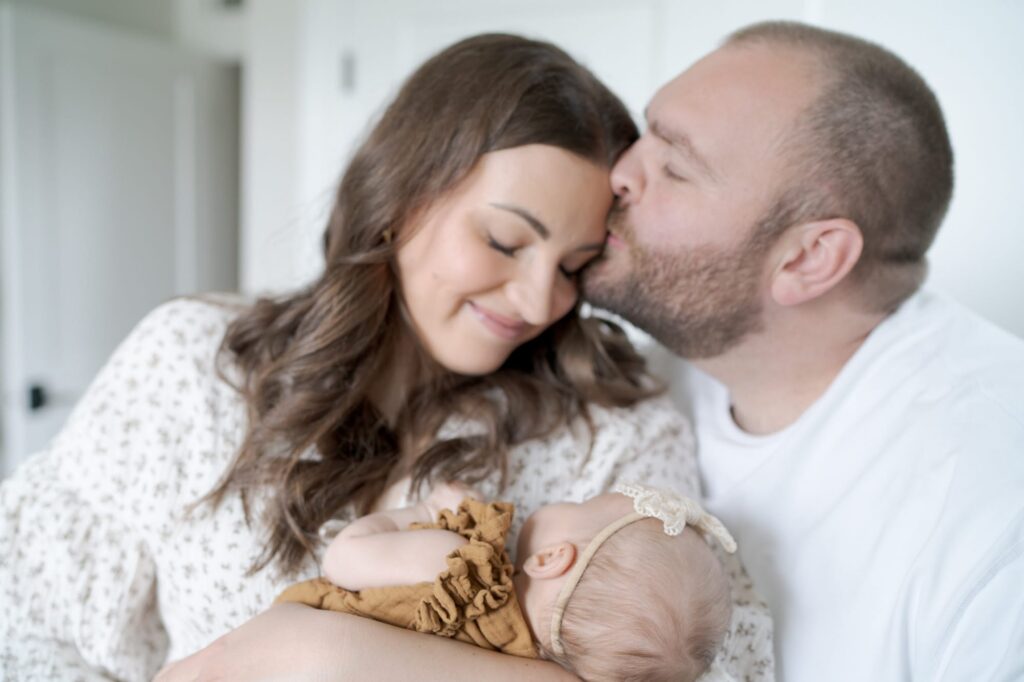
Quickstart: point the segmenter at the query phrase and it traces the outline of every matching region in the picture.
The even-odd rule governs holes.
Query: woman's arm
[[[480,682],[523,682],[570,682],[578,679],[554,663],[493,652],[446,638],[409,631],[368,619],[287,603],[274,606],[194,655],[168,666],[157,677],[155,682],[174,682],[231,679],[260,680],[300,679],[326,682],[370,679],[376,682],[431,682]]]
[[[49,452],[34,456],[0,487],[0,680],[147,680],[160,665],[166,652],[166,640],[147,594],[155,567],[143,544],[131,541],[131,530],[111,516],[85,504],[75,491],[58,480],[56,454]]]
[[[158,561],[151,550],[174,502],[176,451],[189,451],[182,439],[186,424],[195,433],[207,433],[191,413],[172,404],[206,406],[205,375],[194,360],[195,354],[216,349],[215,333],[224,315],[205,304],[182,300],[167,303],[146,316],[123,341],[89,387],[48,449],[29,458],[0,485],[0,679],[100,679],[149,680],[167,656],[168,638],[154,599]]]

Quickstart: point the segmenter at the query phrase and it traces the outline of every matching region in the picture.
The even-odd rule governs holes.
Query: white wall
[[[46,8],[139,33],[166,38],[172,37],[175,30],[175,4],[168,0],[3,0],[11,4]]]
[[[174,33],[175,27],[174,14],[175,6],[166,0],[0,0],[0,4],[40,7],[72,15],[93,22],[118,27],[142,34],[163,38],[170,38]],[[0,339],[5,338],[3,326],[5,318],[4,311],[0,308]],[[0,358],[6,351],[0,346]],[[3,461],[3,453],[0,451],[0,465]],[[7,37],[0,36],[0,43],[5,41]],[[0,252],[0,262],[3,262],[4,254]],[[4,45],[0,44],[0,52],[6,49]],[[4,384],[2,375],[0,377],[0,387]],[[0,442],[3,442],[3,433],[0,431]],[[7,172],[12,172],[12,165]],[[10,162],[9,153],[6,158]]]
[[[174,4],[165,0],[0,0],[0,131],[0,264],[0,429],[0,474],[47,440],[115,345],[148,309],[171,296],[203,290],[230,290],[238,287],[239,76],[237,66],[209,57],[211,50],[181,49]],[[39,383],[52,398],[44,410],[27,410],[28,386]],[[212,0],[184,0],[213,8]],[[110,197],[124,198],[112,211]]]
[[[243,55],[248,12],[247,3],[235,5],[226,5],[218,0],[157,0],[173,9],[174,34],[179,42],[185,47],[194,49],[208,55],[215,55],[231,61],[241,62]]]
[[[714,46],[732,29],[766,18],[801,19],[878,41],[904,57],[929,80],[945,109],[957,159],[957,186],[951,211],[932,252],[931,286],[944,290],[1018,335],[1024,336],[1024,269],[1016,265],[1024,256],[1024,232],[1015,205],[1024,183],[1018,160],[1024,156],[1024,90],[1017,75],[1024,67],[1024,4],[1015,0],[983,0],[971,4],[944,0],[928,3],[882,0],[735,0],[713,4],[691,0],[635,0],[629,4],[600,0],[490,0],[485,4],[477,0],[379,0],[373,3],[352,3],[341,0],[301,0],[291,3],[251,0],[246,52],[246,133],[243,286],[247,291],[279,291],[309,278],[319,269],[318,244],[333,186],[353,144],[409,67],[398,68],[406,41],[417,24],[455,20],[476,28],[517,30],[543,36],[549,31],[552,13],[581,13],[575,44],[601,44],[603,54],[578,54],[638,111],[644,106],[635,92],[649,93]],[[619,9],[651,14],[650,32],[628,40],[598,21],[585,21],[584,14]],[[652,67],[625,83],[608,54],[628,62],[638,50],[650,51]],[[354,56],[359,66],[355,91],[345,92],[340,83],[340,63],[346,53]],[[365,71],[366,61],[380,62],[376,71]]]
[[[297,163],[302,147],[299,128],[300,83],[302,76],[299,59],[304,44],[300,30],[300,23],[306,11],[305,0],[248,0],[246,11],[242,52],[242,224],[240,266],[240,287],[247,293],[275,292],[290,288],[299,282],[292,272],[292,253],[308,244],[295,230],[298,191]]]

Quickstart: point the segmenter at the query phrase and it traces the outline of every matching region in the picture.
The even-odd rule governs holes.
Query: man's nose
[[[640,142],[638,140],[622,154],[612,169],[610,176],[611,187],[620,205],[625,205],[637,199],[643,190],[643,178],[639,155]]]

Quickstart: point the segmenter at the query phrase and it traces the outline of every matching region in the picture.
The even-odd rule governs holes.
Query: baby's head
[[[556,661],[586,680],[694,680],[709,667],[727,631],[731,613],[730,587],[721,567],[704,538],[692,527],[700,511],[692,501],[630,485],[624,494],[612,493],[596,497],[579,504],[556,504],[542,508],[526,520],[519,539],[516,585],[522,607],[544,657]],[[697,528],[720,537],[729,550],[733,541],[717,521],[705,514]],[[676,535],[666,533],[679,530],[689,509],[689,524]],[[658,518],[646,518],[659,510]]]

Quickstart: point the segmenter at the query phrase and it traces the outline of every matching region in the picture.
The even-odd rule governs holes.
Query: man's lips
[[[622,239],[614,234],[609,232],[606,239],[606,244],[611,247],[616,248],[623,248],[626,246],[626,242]]]
[[[501,338],[509,340],[514,340],[522,335],[526,330],[528,326],[526,323],[504,316],[483,307],[473,302],[469,302],[469,307],[476,317],[489,329],[494,333]]]

